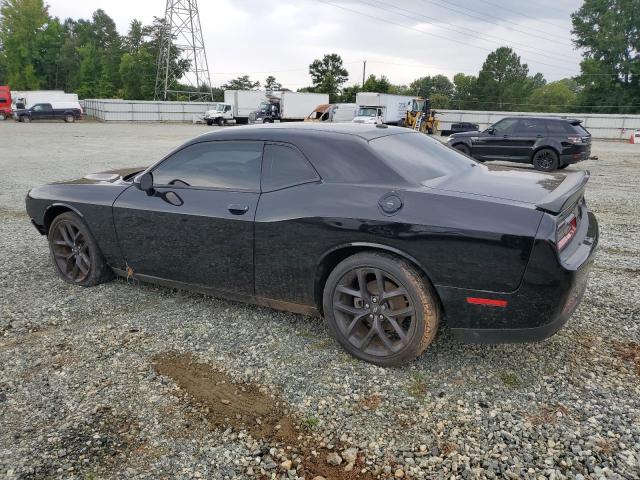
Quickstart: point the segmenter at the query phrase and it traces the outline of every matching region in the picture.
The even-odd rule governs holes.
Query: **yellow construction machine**
[[[432,110],[429,99],[415,98],[411,101],[410,107],[407,111],[404,121],[399,123],[402,126],[416,130],[424,133],[433,134],[437,133],[439,125],[439,121],[435,116],[436,112]]]

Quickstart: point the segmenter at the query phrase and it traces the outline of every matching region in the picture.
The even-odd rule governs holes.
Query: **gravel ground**
[[[601,159],[579,165],[592,171],[586,198],[601,223],[601,244],[585,299],[564,330],[544,343],[521,345],[482,346],[457,343],[445,329],[422,357],[404,368],[382,369],[349,357],[329,336],[321,320],[120,280],[88,289],[69,286],[55,276],[49,262],[46,240],[32,228],[24,212],[24,195],[34,185],[116,167],[148,164],[184,140],[209,129],[194,125],[20,124],[4,121],[0,126],[3,143],[0,184],[0,290],[0,478],[308,478],[511,478],[640,478],[640,223],[640,146],[596,141],[593,150]]]

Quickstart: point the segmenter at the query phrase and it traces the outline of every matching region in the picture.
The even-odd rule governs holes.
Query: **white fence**
[[[591,133],[594,138],[605,139],[629,139],[634,129],[640,129],[640,115],[610,114],[556,113],[522,112],[507,112],[493,111],[487,112],[479,111],[445,110],[437,109],[436,117],[440,120],[439,130],[449,130],[452,123],[463,122],[477,123],[483,129],[503,118],[509,116],[542,116],[564,118],[574,118],[582,120],[582,125]]]
[[[205,111],[211,109],[215,102],[187,102],[165,101],[132,101],[112,99],[87,99],[83,101],[85,114],[102,121],[111,122],[192,122],[202,117]]]

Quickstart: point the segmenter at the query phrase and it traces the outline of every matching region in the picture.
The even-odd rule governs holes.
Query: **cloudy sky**
[[[326,53],[337,53],[341,55],[350,74],[349,84],[361,82],[363,60],[367,60],[367,74],[385,75],[395,84],[407,84],[419,76],[441,74],[451,77],[458,72],[476,75],[488,52],[500,46],[511,46],[529,66],[531,72],[542,72],[549,81],[578,74],[580,53],[572,48],[569,15],[580,7],[580,0],[208,0],[198,0],[200,15],[213,85],[220,85],[231,78],[247,73],[255,80],[263,81],[268,74],[273,74],[286,87],[294,89],[309,85],[308,64]],[[57,17],[88,18],[97,8],[102,8],[114,19],[120,32],[125,34],[133,17],[149,24],[155,16],[164,16],[166,0],[48,0],[50,13]]]

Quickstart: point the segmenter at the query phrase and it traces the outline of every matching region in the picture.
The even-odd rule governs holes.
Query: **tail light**
[[[571,135],[567,137],[567,139],[568,141],[574,144],[582,144],[584,141],[582,136],[576,135]]]
[[[566,218],[558,225],[556,233],[556,243],[558,251],[562,251],[575,235],[577,230],[578,222],[578,218],[576,214],[572,213]]]

